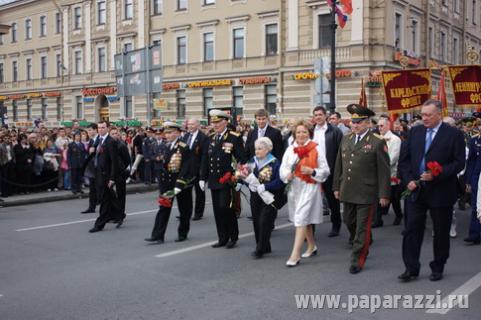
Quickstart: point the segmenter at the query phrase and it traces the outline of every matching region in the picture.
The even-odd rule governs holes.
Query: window
[[[177,117],[179,118],[183,118],[185,117],[186,109],[186,91],[184,90],[178,90],[176,91],[177,109]]]
[[[433,28],[431,27],[429,27],[428,32],[428,46],[429,44],[428,51],[429,57],[433,57],[434,42],[433,41]]]
[[[186,10],[187,10],[187,0],[177,0],[177,11]]]
[[[15,100],[12,101],[12,106],[13,120],[14,122],[18,121],[18,112],[17,101]]]
[[[56,105],[57,117],[57,121],[60,121],[62,116],[62,110],[61,99],[62,98],[58,97],[56,99]]]
[[[163,0],[153,0],[153,13],[154,15],[158,15],[162,13],[162,10]]]
[[[103,48],[98,48],[98,72],[105,72],[106,70],[106,49],[102,47]]]
[[[182,37],[177,37],[177,64],[181,65],[186,63],[186,37],[184,36],[180,36]]]
[[[161,40],[153,40],[152,43],[153,47],[154,46],[160,45],[161,47],[161,42],[162,44]]]
[[[412,26],[411,24],[412,30],[412,51],[416,53],[418,49],[417,46],[418,28],[418,21],[414,20],[412,20]]]
[[[277,54],[278,46],[277,39],[278,41],[278,33],[277,28],[278,30],[277,24],[268,24],[270,25],[266,25],[266,55],[268,56]]]
[[[454,64],[458,64],[459,52],[459,42],[457,38],[453,38],[453,51],[452,63]]]
[[[0,34],[0,45],[3,45],[3,34]]]
[[[26,80],[31,80],[32,78],[32,60],[31,58],[27,58],[26,61]]]
[[[12,81],[14,82],[18,81],[18,62],[16,61],[12,61]]]
[[[106,1],[104,0],[99,0],[97,3],[97,24],[100,25],[104,25],[106,22]]]
[[[244,104],[243,87],[241,86],[237,86],[232,88],[233,101],[232,105],[236,108],[236,113],[237,115],[242,114]]]
[[[77,74],[77,75],[82,73],[82,52],[80,51],[75,51],[74,55],[75,69],[75,74]]]
[[[0,83],[4,83],[4,64],[2,63],[0,63]]]
[[[204,43],[203,47],[204,53],[204,61],[206,62],[213,61],[214,59],[214,34],[211,32],[207,33],[204,33],[203,36]]]
[[[47,77],[48,70],[47,67],[47,58],[48,57],[44,56],[42,57],[41,58],[41,79],[46,79]]]
[[[25,19],[25,39],[28,40],[32,38],[32,23],[31,19],[27,19],[26,21]]]
[[[56,22],[55,26],[56,34],[59,34],[61,31],[61,15],[60,13],[56,13],[55,16]]]
[[[319,44],[319,48],[323,48],[330,47],[332,43],[332,30],[330,26],[330,21],[331,19],[330,14],[324,14],[318,16],[319,31],[319,40],[318,38]]]
[[[214,107],[213,102],[213,88],[204,88],[203,91],[203,115],[206,116],[208,115],[209,110],[213,108]]]
[[[402,46],[402,15],[398,13],[395,13],[395,41],[394,45],[396,49],[400,49]]]
[[[42,98],[41,101],[41,119],[43,120],[47,120],[47,110],[48,106],[47,102],[47,98]]]
[[[233,30],[233,58],[236,59],[244,58],[244,38],[245,32],[244,28],[238,28]]]
[[[476,18],[477,8],[477,4],[476,0],[472,0],[472,24],[475,25],[476,25]]]
[[[12,23],[11,28],[11,42],[13,43],[17,41],[17,25],[16,23]]]
[[[40,19],[40,35],[41,37],[45,37],[47,34],[47,17],[45,16],[41,16]]]
[[[133,116],[132,100],[132,96],[126,96],[124,99],[124,117],[127,118],[132,118]]]
[[[58,53],[56,55],[56,76],[59,77],[62,75],[62,64],[61,55],[62,54]]]
[[[32,101],[31,99],[27,99],[27,120],[32,120]]]
[[[81,11],[81,7],[77,7],[75,8],[74,9],[74,30],[79,30],[81,27],[81,18],[82,20]]]
[[[203,5],[213,5],[215,4],[215,0],[203,0]]]
[[[124,46],[124,52],[128,52],[133,50],[133,48],[132,43],[125,43]]]
[[[161,116],[161,112],[162,114],[161,110],[155,109],[151,110],[153,111],[153,118],[156,119],[160,118]],[[161,98],[161,93],[153,93],[153,97],[154,101]]]
[[[75,103],[76,101],[75,109],[75,113],[76,119],[82,119],[83,117],[83,107],[82,96],[76,96]]]
[[[440,60],[444,62],[445,60],[446,62],[446,33],[442,31],[441,30],[440,39]]]
[[[269,113],[270,114],[276,114],[277,97],[276,86],[275,84],[271,85],[265,85],[265,108]]]
[[[124,0],[124,20],[129,20],[133,19],[133,0]]]

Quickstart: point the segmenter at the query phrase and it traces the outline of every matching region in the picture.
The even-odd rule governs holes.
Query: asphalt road
[[[336,319],[479,319],[481,295],[481,261],[480,246],[466,246],[462,240],[467,230],[468,212],[458,212],[458,237],[451,242],[451,256],[442,281],[434,283],[428,280],[430,271],[428,265],[432,255],[431,231],[427,230],[423,247],[421,276],[417,281],[404,284],[398,282],[397,277],[404,269],[401,257],[401,227],[390,226],[393,215],[387,217],[383,228],[374,230],[374,242],[365,268],[359,275],[348,274],[350,250],[347,244],[347,230],[343,227],[340,238],[327,238],[330,222],[317,226],[316,237],[319,250],[317,257],[303,260],[297,268],[286,268],[284,264],[290,254],[295,229],[288,225],[286,208],[280,212],[276,224],[282,227],[273,233],[272,240],[273,253],[255,261],[250,255],[255,246],[251,222],[246,218],[246,209],[239,221],[242,238],[235,249],[213,249],[207,244],[216,240],[215,225],[209,196],[204,220],[192,222],[188,242],[175,243],[177,224],[177,209],[173,210],[164,245],[150,245],[142,240],[150,234],[156,210],[155,193],[128,195],[127,206],[128,217],[123,227],[117,230],[111,224],[101,233],[88,234],[96,215],[81,215],[87,200],[72,200],[0,209],[0,320],[129,319]],[[341,301],[348,301],[348,295],[401,295],[438,294],[444,297],[459,287],[463,290],[473,291],[469,297],[469,308],[452,308],[446,314],[426,313],[426,309],[403,308],[371,310],[359,309],[351,311],[341,308],[297,308],[295,295],[305,294],[314,295],[320,294],[341,295]]]

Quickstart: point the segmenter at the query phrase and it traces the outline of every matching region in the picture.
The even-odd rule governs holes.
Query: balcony
[[[289,51],[285,53],[284,62],[284,66],[289,67],[313,65],[315,60],[325,57],[330,58],[331,54],[330,48],[324,48],[320,49],[302,50],[293,51]],[[347,62],[351,60],[351,47],[337,47],[336,50],[336,62]]]

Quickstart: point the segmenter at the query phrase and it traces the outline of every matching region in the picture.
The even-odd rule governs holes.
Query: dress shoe
[[[436,272],[432,272],[430,276],[429,275],[429,280],[432,281],[438,281],[442,279],[443,277],[442,273]]]
[[[123,225],[124,221],[124,219],[123,219],[113,222],[116,223],[116,228],[118,229]]]
[[[94,233],[102,231],[102,228],[94,227],[88,231],[90,232],[88,233]]]
[[[307,251],[300,256],[303,258],[307,258],[317,255],[317,247],[313,247],[315,248],[310,252],[307,252]]]
[[[202,219],[202,216],[194,216],[192,219],[193,221],[197,221]]]
[[[473,245],[479,245],[481,243],[480,238],[468,237],[464,239],[464,242],[466,242]]]
[[[293,261],[289,260],[286,262],[286,266],[289,267],[297,267],[295,266],[299,265],[300,261],[300,259]]]
[[[328,235],[328,237],[335,237],[339,235],[339,229],[334,229],[335,228],[331,229],[331,230]]]
[[[218,248],[226,246],[226,243],[222,242],[218,242],[214,244],[210,247],[214,248]]]
[[[396,217],[393,222],[393,225],[397,226],[398,224],[399,226],[402,220],[402,217]]]
[[[188,237],[183,236],[179,236],[175,241],[176,242],[182,242],[188,239],[186,238]]]
[[[144,241],[149,242],[153,242],[162,243],[165,241],[163,240],[158,238],[154,238],[150,237],[151,238],[145,238]]]
[[[95,210],[89,209],[86,210],[81,212],[82,214],[95,213]]]
[[[352,274],[356,274],[360,272],[361,272],[362,268],[358,266],[351,266],[349,270],[350,273]]]
[[[398,276],[398,279],[402,281],[400,282],[409,282],[409,281],[417,279],[418,275],[419,274],[412,273],[408,271],[405,271],[405,272]]]
[[[228,242],[226,246],[227,249],[230,249],[235,247],[237,242],[238,241],[234,241],[232,240]]]

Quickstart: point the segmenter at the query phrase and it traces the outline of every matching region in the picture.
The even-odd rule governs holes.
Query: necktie
[[[187,144],[189,147],[189,149],[191,149],[192,145],[191,146],[192,142],[193,135],[194,134],[190,133],[188,138],[187,140]]]
[[[432,141],[434,130],[430,128],[427,130],[425,141],[425,143],[424,152],[422,160],[420,164],[419,171],[420,175],[425,172],[426,166],[425,168],[426,162],[426,155],[432,142]]]
[[[96,151],[96,152],[94,160],[94,166],[97,167],[98,163],[98,159],[99,153],[103,140],[102,136],[101,138],[100,136],[98,140],[99,142],[97,146]]]
[[[264,137],[264,129],[259,129],[258,137],[260,137],[258,138]]]
[[[357,146],[357,144],[360,140],[361,139],[360,135],[356,135],[355,145],[356,144]]]
[[[220,143],[219,142],[221,138],[221,135],[219,134],[217,134],[216,137],[216,143]]]

